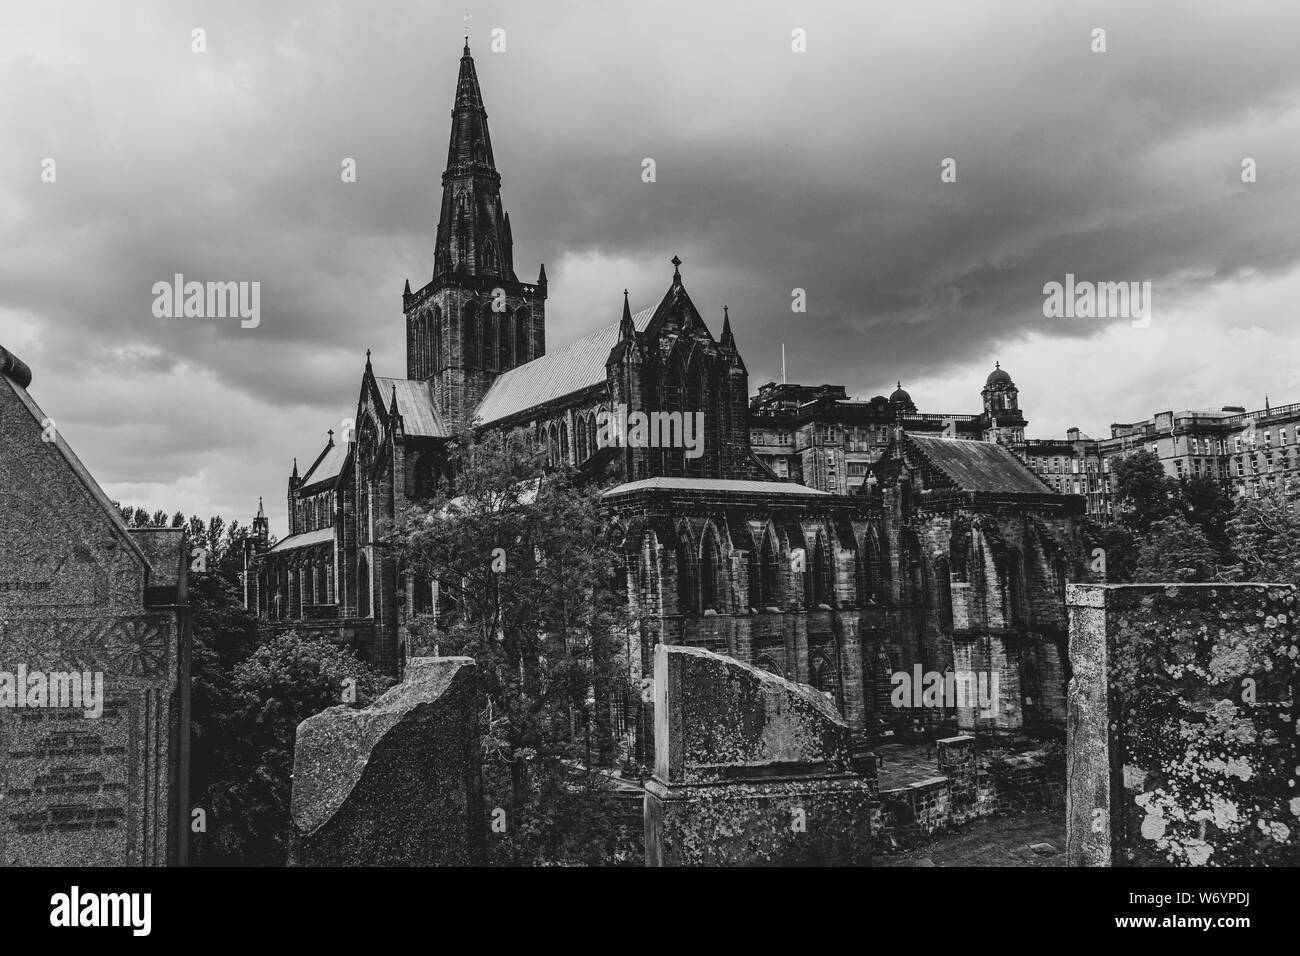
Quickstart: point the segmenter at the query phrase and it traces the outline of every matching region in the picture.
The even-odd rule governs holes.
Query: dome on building
[[[912,400],[910,394],[902,388],[900,381],[896,390],[890,395],[889,400],[892,403],[912,404]]]
[[[879,404],[888,404],[888,399],[882,395],[875,395],[869,401],[869,403],[874,405]]]
[[[1003,384],[1012,384],[1011,376],[1004,370],[1000,369],[1000,363],[995,362],[995,369],[988,376],[986,380],[986,385]]]

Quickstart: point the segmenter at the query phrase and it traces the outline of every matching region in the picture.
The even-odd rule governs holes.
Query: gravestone
[[[1264,584],[1154,584],[1150,585],[1070,585],[1067,590],[1071,666],[1067,736],[1067,860],[1073,866],[1293,866],[1300,864],[1300,727],[1294,709],[1300,686],[1300,631],[1294,618],[1299,609],[1293,586]]]
[[[187,786],[189,653],[184,531],[177,529],[130,529],[26,389],[32,378],[25,365],[0,348],[0,862],[5,865],[150,866],[184,863],[188,840]],[[77,699],[82,685],[98,707],[64,706]]]
[[[410,658],[402,681],[365,708],[332,707],[303,721],[297,728],[292,794],[293,842],[290,864],[307,866],[480,865],[486,863],[486,822],[482,791],[475,663],[470,657]]]
[[[646,866],[719,865],[864,865],[870,862],[870,782],[852,771],[850,728],[822,693],[748,664],[698,648],[658,644],[654,652],[655,769],[645,786],[644,818]]]

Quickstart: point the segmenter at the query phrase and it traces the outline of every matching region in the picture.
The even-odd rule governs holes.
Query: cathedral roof
[[[656,477],[623,484],[602,492],[604,496],[626,493],[643,490],[694,490],[742,493],[755,493],[767,495],[784,494],[818,497],[830,497],[830,493],[792,482],[683,477]]]
[[[318,457],[316,461],[302,478],[302,487],[335,478],[339,475],[347,458],[347,443],[335,443],[332,438]]]
[[[281,540],[270,548],[270,552],[281,552],[323,543],[331,542],[334,537],[335,529],[332,526],[292,535]]]
[[[419,437],[446,437],[448,433],[446,426],[434,403],[431,384],[424,382],[392,378],[376,377],[376,383],[386,403],[392,394],[396,394],[398,413],[402,416],[405,435]]]
[[[1025,494],[1038,495],[1049,494],[1053,491],[1037,477],[1026,465],[1004,446],[993,442],[958,439],[949,439],[907,434],[904,439],[961,491],[989,493],[1003,495]]]
[[[484,425],[505,419],[528,409],[606,381],[606,361],[618,338],[620,324],[616,322],[593,332],[564,347],[504,373],[495,380],[475,412],[477,422]],[[657,309],[652,306],[633,315],[632,322],[638,332],[644,332]]]

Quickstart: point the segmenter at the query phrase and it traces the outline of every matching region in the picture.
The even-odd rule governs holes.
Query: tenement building
[[[724,307],[701,311],[689,295],[677,257],[661,300],[638,310],[611,288],[609,325],[548,350],[545,270],[530,284],[516,280],[512,240],[474,62],[466,45],[460,64],[430,279],[402,293],[407,349],[405,376],[380,376],[368,357],[361,375],[353,433],[331,435],[303,470],[296,461],[287,486],[289,534],[273,545],[261,509],[246,557],[246,603],[274,625],[327,634],[389,674],[401,673],[414,623],[437,620],[439,585],[410,575],[377,541],[382,521],[446,485],[448,430],[461,420],[479,429],[524,429],[555,463],[566,462],[601,487],[614,535],[627,561],[622,575],[636,623],[627,643],[626,680],[606,701],[625,744],[644,757],[651,714],[638,688],[659,642],[707,647],[815,687],[831,698],[857,729],[948,724],[995,729],[1062,724],[1065,713],[1065,582],[1088,579],[1081,498],[1057,493],[1008,448],[1023,439],[1024,420],[1009,375],[995,368],[977,415],[921,415],[901,386],[892,396],[858,404],[833,387],[765,386],[752,402],[734,323]],[[622,409],[700,416],[699,453],[679,447],[602,446],[597,417]],[[899,675],[946,683],[945,692],[894,699]],[[974,675],[993,693],[977,700]]]

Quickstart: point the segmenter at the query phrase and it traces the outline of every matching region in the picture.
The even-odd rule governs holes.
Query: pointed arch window
[[[702,611],[710,610],[721,611],[720,592],[721,555],[716,535],[710,529],[705,535],[702,545],[700,561],[700,605]]]
[[[677,598],[677,610],[679,614],[687,614],[695,611],[694,598],[694,570],[691,543],[686,535],[682,534],[679,538],[676,550]]]
[[[768,531],[762,534],[762,540],[756,556],[757,560],[751,563],[751,596],[752,606],[756,608],[780,607],[782,603],[779,598],[778,553],[772,533]]]
[[[809,572],[806,578],[806,603],[809,608],[814,608],[820,605],[834,605],[834,592],[833,569],[824,537],[818,533],[813,549],[812,555],[807,565]]]
[[[371,616],[371,605],[370,598],[372,586],[369,562],[364,552],[358,559],[358,573],[357,577],[358,589],[357,611],[360,618],[367,618]]]
[[[521,308],[515,313],[514,320],[515,327],[514,336],[515,364],[520,365],[529,362],[530,316],[527,308]]]
[[[477,309],[476,303],[468,302],[462,311],[462,352],[464,365],[468,367],[474,367],[478,365],[479,351],[479,335]]]

